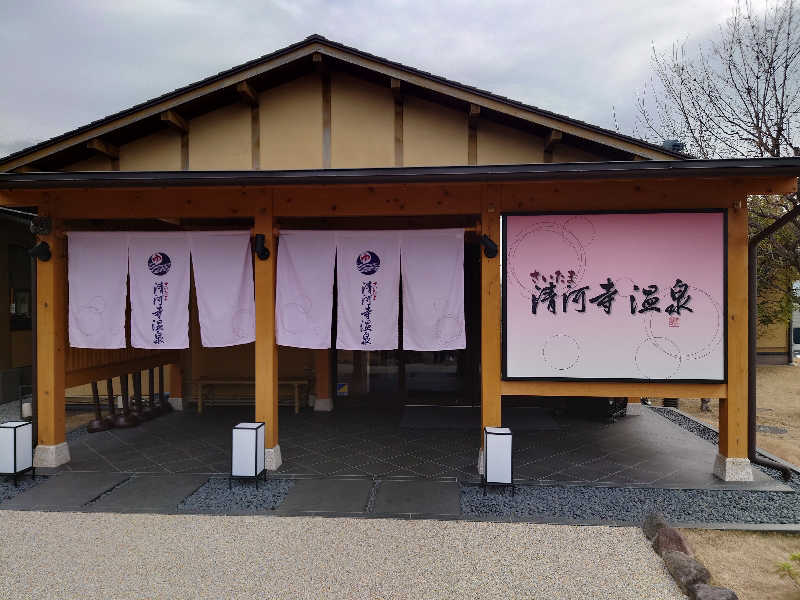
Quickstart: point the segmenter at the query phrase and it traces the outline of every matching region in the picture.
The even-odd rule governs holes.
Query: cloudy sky
[[[107,1],[5,0],[0,3],[0,53],[4,58],[0,72],[0,156],[45,139],[317,33],[372,53],[598,125],[613,128],[612,107],[625,134],[634,127],[636,95],[648,79],[651,48],[669,50],[673,42],[688,40],[690,47],[714,34],[731,10],[735,0],[678,0],[659,3],[636,0],[573,1],[523,0],[488,2],[452,0],[385,0],[373,2],[305,0],[124,0]]]

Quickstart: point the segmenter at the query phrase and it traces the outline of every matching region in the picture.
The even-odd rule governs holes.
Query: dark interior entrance
[[[338,406],[359,405],[380,406],[410,404],[473,405],[479,404],[480,376],[480,247],[475,236],[467,234],[465,238],[464,269],[465,315],[467,347],[461,350],[433,351],[422,352],[402,350],[402,301],[398,326],[399,350],[377,351],[360,351],[332,350],[332,359],[335,401]]]

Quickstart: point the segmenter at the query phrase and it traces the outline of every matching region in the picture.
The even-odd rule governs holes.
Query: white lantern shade
[[[0,424],[0,473],[7,474],[16,474],[26,470],[32,468],[32,434],[33,428],[32,423],[25,421],[13,421]]]
[[[264,439],[265,433],[265,425],[262,421],[254,423],[240,423],[234,427],[232,439],[232,457],[231,476],[236,477],[257,477],[264,471],[265,451]]]
[[[512,434],[510,428],[484,427],[484,466],[485,480],[487,484],[512,484]]]

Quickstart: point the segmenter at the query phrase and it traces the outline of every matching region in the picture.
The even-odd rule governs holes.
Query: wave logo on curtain
[[[163,276],[167,274],[171,267],[171,261],[168,255],[164,252],[156,252],[148,258],[148,267],[151,272],[152,273],[157,276]]]
[[[364,275],[372,275],[376,273],[380,267],[380,258],[375,252],[368,250],[359,255],[356,260],[356,267],[359,272]]]

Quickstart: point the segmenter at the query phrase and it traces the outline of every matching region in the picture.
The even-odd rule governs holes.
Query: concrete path
[[[638,528],[578,527],[501,523],[411,520],[236,517],[94,513],[51,513],[2,511],[0,516],[4,537],[0,550],[0,597],[52,599],[201,598],[439,598],[656,599],[684,599]]]

